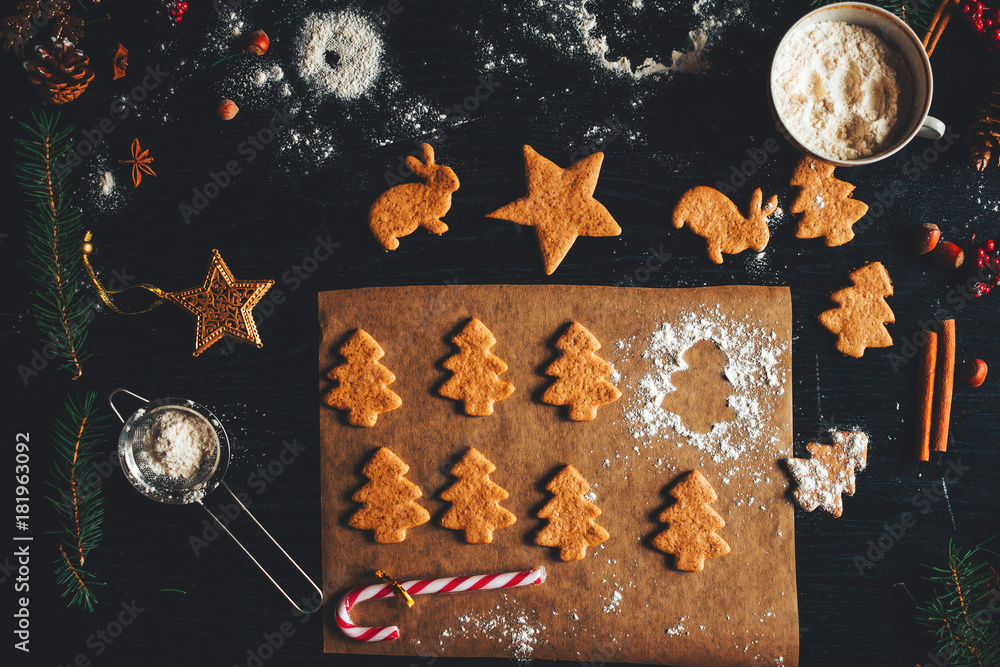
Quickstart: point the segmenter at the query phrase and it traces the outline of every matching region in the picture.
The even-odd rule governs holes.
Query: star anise
[[[128,64],[128,51],[123,45],[119,43],[115,54],[113,58],[113,70],[114,68],[113,81],[122,78],[126,75],[126,71]]]
[[[149,155],[149,149],[141,150],[139,141],[136,137],[131,145],[132,159],[120,160],[119,163],[132,164],[132,179],[135,187],[139,186],[141,182],[143,173],[156,177],[156,174],[149,165],[153,160]]]

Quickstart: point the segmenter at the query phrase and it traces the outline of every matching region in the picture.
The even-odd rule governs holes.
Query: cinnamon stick
[[[958,0],[942,0],[934,16],[922,41],[924,48],[929,58],[932,55],[937,43],[941,36],[958,4]]]
[[[921,358],[918,394],[920,398],[917,434],[918,444],[917,458],[921,461],[929,461],[930,448],[931,442],[934,386],[937,349],[937,333],[925,331],[927,338]]]
[[[955,320],[942,321],[943,327],[941,338],[943,354],[939,355],[941,362],[937,375],[936,400],[934,426],[934,451],[945,452],[947,448],[952,401],[955,366],[956,336]]]

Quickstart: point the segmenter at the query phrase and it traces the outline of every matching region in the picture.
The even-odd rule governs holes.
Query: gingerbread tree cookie
[[[600,508],[583,496],[590,491],[590,486],[586,479],[571,465],[566,465],[549,483],[545,488],[554,496],[537,514],[538,518],[548,519],[548,524],[536,535],[535,542],[540,545],[559,548],[561,561],[579,560],[585,558],[587,547],[593,547],[609,538],[608,531],[593,521],[602,514]]]
[[[328,372],[327,377],[339,384],[328,390],[322,399],[331,407],[348,411],[348,420],[351,425],[371,427],[376,424],[378,414],[398,408],[402,405],[401,398],[386,386],[396,381],[394,374],[378,362],[385,354],[379,344],[364,330],[358,329],[339,351],[347,361]]]
[[[596,419],[598,406],[613,402],[621,396],[620,390],[604,378],[613,371],[613,366],[595,353],[601,348],[600,343],[587,328],[574,321],[556,342],[556,347],[564,353],[547,367],[546,374],[558,378],[543,394],[542,401],[554,405],[569,406],[569,418],[577,421]]]
[[[489,350],[498,342],[488,328],[476,318],[472,318],[462,330],[451,340],[460,348],[458,352],[444,361],[443,366],[454,374],[439,388],[439,393],[443,396],[464,402],[465,412],[470,415],[487,416],[493,413],[495,402],[507,398],[515,389],[513,384],[498,377],[508,369],[506,363]]]
[[[777,197],[773,195],[763,207],[762,191],[758,188],[752,193],[748,217],[744,217],[733,202],[716,189],[705,186],[698,186],[684,193],[675,207],[672,215],[673,225],[679,229],[686,225],[696,234],[706,239],[708,258],[718,265],[723,262],[722,254],[737,254],[749,248],[759,252],[766,248],[770,235],[766,220],[777,208]]]
[[[453,169],[435,163],[433,147],[426,143],[421,144],[422,160],[410,155],[406,157],[406,164],[415,175],[423,179],[425,183],[407,183],[394,186],[380,195],[373,204],[369,212],[369,226],[372,233],[387,252],[399,247],[398,238],[412,234],[420,225],[435,235],[443,235],[449,228],[441,219],[449,210],[452,202],[452,193],[459,188],[459,181]]]
[[[691,346],[680,355],[688,367],[670,374],[670,382],[675,388],[666,394],[662,403],[664,409],[679,416],[687,429],[695,433],[708,433],[714,424],[732,420],[736,414],[726,401],[733,392],[733,386],[722,374],[728,359],[714,341],[703,340]]]
[[[868,205],[851,197],[856,186],[837,179],[833,176],[835,165],[804,155],[796,167],[790,184],[801,189],[789,210],[793,213],[802,213],[795,234],[797,238],[815,238],[824,237],[828,247],[843,245],[854,238],[853,225],[867,213]]]
[[[421,489],[404,477],[409,470],[409,466],[388,449],[383,447],[377,450],[370,461],[364,466],[363,473],[370,481],[353,495],[353,500],[363,504],[362,508],[353,514],[348,524],[357,529],[373,531],[375,541],[379,543],[398,543],[405,539],[407,529],[426,523],[430,518],[428,511],[415,501],[422,496]]]
[[[452,467],[451,474],[459,479],[440,494],[441,498],[453,504],[440,519],[440,524],[444,527],[455,530],[464,530],[467,543],[479,544],[492,542],[494,530],[512,525],[517,521],[515,515],[501,506],[499,502],[509,497],[508,492],[491,480],[489,475],[496,470],[495,465],[474,448],[470,448],[459,462]]]
[[[604,154],[598,152],[580,160],[564,170],[526,145],[523,148],[526,173],[527,195],[488,214],[487,217],[507,220],[535,228],[543,259],[546,274],[552,275],[579,236],[602,237],[621,235],[621,228],[604,206],[593,197],[599,176]]]
[[[703,571],[705,559],[723,556],[730,552],[730,546],[715,532],[726,525],[724,520],[711,506],[718,497],[712,486],[698,470],[692,470],[670,490],[670,495],[677,500],[660,514],[660,521],[668,524],[668,528],[654,537],[653,544],[657,549],[674,555],[677,569],[687,571]]]
[[[809,443],[805,446],[811,455],[809,459],[787,458],[785,462],[797,487],[793,494],[796,501],[803,509],[810,512],[818,508],[828,511],[835,517],[841,517],[843,510],[842,494],[853,495],[856,489],[855,472],[865,469],[867,461],[868,436],[864,433],[851,431],[831,431],[833,445]]]
[[[888,274],[881,262],[872,262],[848,275],[854,285],[834,292],[829,297],[839,306],[821,313],[818,317],[823,326],[838,336],[837,349],[847,356],[860,358],[867,347],[887,347],[892,345],[892,339],[884,324],[895,322],[894,314],[883,297],[893,295],[893,286]]]

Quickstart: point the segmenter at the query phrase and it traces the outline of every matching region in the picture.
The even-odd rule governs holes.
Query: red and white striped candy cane
[[[546,572],[544,566],[530,571],[513,572],[432,579],[411,580],[401,583],[400,587],[412,596],[445,593],[455,593],[473,590],[485,590],[520,587],[541,584],[546,580]],[[354,605],[359,602],[389,597],[394,594],[394,584],[384,583],[355,588],[348,592],[340,601],[337,611],[337,623],[342,632],[348,637],[365,642],[373,642],[397,639],[400,635],[398,626],[368,627],[355,626],[351,621],[349,614]]]

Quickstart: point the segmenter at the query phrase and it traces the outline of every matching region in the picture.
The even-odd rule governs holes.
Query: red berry
[[[984,27],[988,28],[993,26],[993,20],[986,17],[983,21]]]
[[[974,2],[973,5],[974,14],[981,17],[985,6],[980,2]]]
[[[984,28],[983,20],[980,18],[975,18],[972,23],[974,29],[978,32],[983,32]]]

